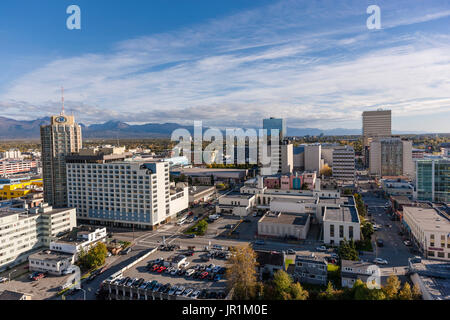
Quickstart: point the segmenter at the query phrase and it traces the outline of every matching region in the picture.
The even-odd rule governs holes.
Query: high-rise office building
[[[272,117],[267,119],[263,119],[263,129],[267,130],[267,135],[271,137],[271,130],[277,130],[279,131],[280,139],[283,139],[286,135],[286,126],[285,119],[279,118],[274,118]]]
[[[332,174],[334,178],[341,180],[355,180],[355,153],[353,147],[349,146],[341,146],[333,148],[332,163]]]
[[[412,141],[402,140],[399,138],[377,138],[370,143],[370,165],[369,170],[370,174],[381,176],[406,176],[413,177],[414,173],[414,168],[412,158]]]
[[[320,174],[320,170],[321,170],[324,163],[324,162],[321,155],[321,145],[319,144],[309,144],[304,146],[305,147],[304,156],[304,169],[307,171],[316,171],[318,176]]]
[[[380,109],[375,111],[364,111],[362,115],[363,125],[362,123],[363,146],[364,160],[366,167],[369,167],[370,151],[370,145],[371,141],[375,138],[384,137],[389,137],[392,135],[391,126],[391,110],[384,110]]]
[[[418,159],[415,161],[417,200],[430,201],[449,203],[450,201],[450,158],[438,157],[436,158],[430,158]]]
[[[44,198],[47,203],[57,208],[66,207],[67,205],[66,165],[65,160],[66,155],[79,151],[82,146],[81,127],[75,123],[74,116],[69,116],[65,115],[63,110],[60,115],[52,116],[50,125],[41,126],[42,163],[44,187]]]

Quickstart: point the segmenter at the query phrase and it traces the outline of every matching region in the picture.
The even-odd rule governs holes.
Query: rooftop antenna
[[[64,115],[64,89],[65,88],[61,87],[61,91],[62,97],[61,96],[62,104],[61,116]]]

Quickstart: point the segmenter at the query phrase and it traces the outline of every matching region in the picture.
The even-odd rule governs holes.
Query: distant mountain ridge
[[[84,138],[166,138],[170,136],[175,129],[185,129],[193,134],[193,126],[182,125],[175,123],[149,123],[138,125],[133,125],[117,120],[111,120],[101,124],[94,124],[87,126],[81,123]],[[40,125],[50,124],[50,117],[33,120],[17,120],[0,116],[0,139],[40,139]],[[338,128],[325,130],[314,128],[291,128],[287,127],[287,136],[317,136],[321,134],[326,136],[337,135],[361,135],[361,129],[350,129]],[[412,134],[413,132],[394,132],[394,134]],[[421,134],[422,132],[416,132]]]

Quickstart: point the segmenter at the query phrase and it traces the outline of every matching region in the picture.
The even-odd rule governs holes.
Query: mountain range
[[[191,126],[182,125],[175,123],[150,123],[138,125],[129,124],[116,120],[112,120],[101,124],[92,124],[88,126],[80,123],[84,138],[165,138],[170,137],[171,133],[176,129],[187,129],[192,135],[193,127]],[[40,136],[40,125],[49,124],[50,118],[42,118],[34,120],[17,120],[0,116],[0,139],[38,139]],[[348,129],[340,128],[324,130],[316,128],[287,128],[287,136],[317,136],[322,134],[331,136],[334,135],[361,135],[361,129]],[[392,132],[395,134],[410,134],[414,132]]]

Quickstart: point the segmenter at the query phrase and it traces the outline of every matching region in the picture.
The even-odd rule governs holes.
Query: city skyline
[[[0,35],[10,46],[0,54],[0,67],[5,71],[0,78],[0,116],[29,120],[60,113],[60,87],[65,86],[66,113],[73,113],[80,123],[90,124],[119,119],[131,124],[173,122],[183,124],[199,119],[208,126],[227,127],[253,127],[256,120],[272,116],[288,119],[289,128],[360,128],[362,110],[392,109],[393,121],[392,126],[396,131],[447,132],[450,109],[450,97],[447,90],[450,71],[448,22],[450,18],[450,5],[444,1],[421,2],[399,1],[394,4],[387,1],[377,3],[381,10],[381,30],[368,30],[366,26],[368,1],[347,1],[337,6],[333,2],[311,3],[307,1],[240,1],[212,5],[202,0],[174,13],[161,1],[127,7],[100,1],[93,3],[78,1],[82,18],[81,30],[67,30],[65,26],[67,1],[59,4],[39,3],[40,10],[21,11],[19,4],[0,4],[0,16],[5,25],[1,28]],[[19,12],[22,17],[20,26],[15,20]],[[33,21],[36,25],[33,34],[31,24],[22,21]],[[29,4],[31,10],[39,4]]]

